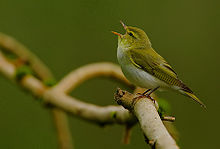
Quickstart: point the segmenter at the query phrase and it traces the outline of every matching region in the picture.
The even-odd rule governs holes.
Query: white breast
[[[142,70],[138,68],[132,64],[129,57],[125,54],[124,54],[126,51],[126,49],[118,47],[117,53],[117,57],[120,65],[121,65],[122,70],[127,79],[137,86],[145,88],[155,88],[159,86],[163,88],[164,86],[166,89],[167,85],[164,82],[158,79],[145,71]]]

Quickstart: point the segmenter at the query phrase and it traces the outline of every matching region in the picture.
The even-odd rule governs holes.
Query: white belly
[[[155,88],[159,86],[162,87],[166,87],[166,84],[153,76],[150,74],[136,67],[132,64],[133,65],[121,65],[122,70],[127,79],[133,83],[134,84],[140,87],[147,88]]]
[[[129,58],[125,53],[125,50],[123,53],[119,47],[118,49],[117,55],[119,63],[121,66],[123,72],[127,79],[133,83],[134,85],[145,88],[155,88],[159,86],[161,87],[159,88],[166,88],[168,87],[167,84],[153,76],[145,71],[138,68],[134,65],[132,63]]]

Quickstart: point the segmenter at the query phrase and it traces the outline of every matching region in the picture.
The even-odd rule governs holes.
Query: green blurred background
[[[118,20],[123,20],[127,25],[131,25],[139,27],[145,30],[150,38],[154,48],[174,67],[180,78],[194,90],[200,98],[207,106],[207,112],[194,102],[183,96],[170,92],[157,93],[168,101],[172,107],[172,113],[176,118],[175,124],[180,134],[180,138],[179,145],[183,148],[191,149],[196,148],[204,149],[208,148],[217,149],[218,140],[220,131],[219,107],[220,103],[218,92],[220,71],[219,70],[219,42],[220,32],[219,28],[220,24],[219,2],[216,0],[203,1],[199,0],[188,0],[182,1],[170,0],[162,1],[138,0],[134,1],[120,0],[66,0],[62,1],[58,0],[0,0],[0,32],[8,34],[16,38],[28,47],[44,61],[51,68],[58,80],[69,72],[79,67],[92,62],[109,61],[117,63],[116,55],[117,41],[117,37],[110,32],[112,30],[124,32]],[[1,76],[0,77],[0,148],[9,149],[19,148],[26,149],[51,149],[58,148],[56,140],[56,134],[50,111],[46,108],[38,101],[34,100],[30,94],[24,92],[19,88]],[[124,127],[116,125],[101,128],[98,126],[70,116],[70,124],[76,149],[83,149],[87,148],[98,149],[121,149],[148,148],[144,141],[142,134],[138,125],[134,128],[130,145],[124,145],[120,142]],[[72,94],[88,102],[95,103],[101,105],[115,104],[113,97],[116,88],[120,84],[101,78],[103,79],[95,79],[87,82],[75,90]]]

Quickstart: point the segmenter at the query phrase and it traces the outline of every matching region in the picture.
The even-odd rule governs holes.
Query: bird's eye
[[[133,33],[131,32],[128,33],[128,34],[133,37],[134,37]]]

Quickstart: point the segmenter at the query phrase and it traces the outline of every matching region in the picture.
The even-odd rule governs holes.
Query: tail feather
[[[201,100],[200,102],[199,98],[197,98],[191,91],[191,93],[183,90],[179,90],[182,91],[180,92],[187,96],[191,98],[195,101],[201,105],[201,107],[205,108],[206,110],[206,106]]]

